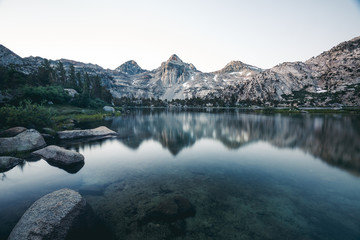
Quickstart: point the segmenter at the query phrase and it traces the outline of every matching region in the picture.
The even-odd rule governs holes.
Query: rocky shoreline
[[[101,224],[95,216],[83,197],[78,193],[69,189],[62,189],[57,191],[50,193],[37,200],[24,214],[12,231],[8,239],[55,239],[79,239],[79,236],[87,235],[87,239],[98,239],[103,236],[109,234],[106,230],[98,232],[92,231],[92,226]],[[47,146],[45,139],[56,139],[63,140],[104,138],[117,135],[117,133],[103,126],[93,129],[63,131],[57,132],[48,128],[43,129],[43,134],[34,129],[27,129],[23,127],[16,127],[0,132],[0,155],[5,155],[0,157],[0,173],[4,173],[25,162],[33,158],[39,159],[43,159],[53,166],[58,167],[70,173],[77,173],[84,165],[85,159],[82,154],[54,145]],[[15,155],[22,155],[25,159],[13,157]]]
[[[42,134],[38,131],[34,129],[27,129],[23,127],[14,127],[0,132],[0,172],[5,172],[24,162],[24,159],[35,157],[44,159],[51,165],[61,168],[71,173],[75,172],[72,170],[68,171],[69,168],[81,166],[76,172],[84,165],[84,157],[79,153],[54,145],[47,146],[45,139],[52,143],[54,139],[63,141],[69,140],[80,139],[86,141],[89,139],[95,140],[115,136],[118,134],[104,126],[102,126],[94,129],[74,130],[61,131],[57,132],[48,128],[44,128]],[[20,156],[23,158],[18,158],[15,156]]]

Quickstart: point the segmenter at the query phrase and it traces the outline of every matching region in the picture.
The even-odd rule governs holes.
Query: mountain
[[[22,58],[4,46],[0,44],[0,65],[6,66],[13,65],[19,65],[23,64]]]
[[[325,106],[337,104],[352,105],[360,106],[360,36],[349,41],[344,42],[325,52],[304,62],[286,62],[265,70],[246,64],[240,61],[233,61],[229,63],[222,69],[214,72],[206,73],[197,70],[193,64],[184,62],[175,54],[155,69],[150,71],[142,69],[136,62],[132,60],[125,63],[113,70],[103,68],[97,65],[64,59],[56,60],[49,60],[51,66],[55,67],[58,61],[62,62],[66,70],[70,69],[70,65],[74,65],[76,71],[93,75],[99,75],[103,84],[109,89],[113,96],[119,98],[124,96],[141,98],[182,99],[198,97],[203,98],[222,98],[225,102],[229,101],[261,103],[267,105],[280,103],[284,105],[319,106]],[[45,59],[39,57],[32,57],[22,58],[0,44],[0,65],[11,66],[27,74],[36,70]]]
[[[134,60],[129,60],[131,61],[128,61],[116,68],[115,71],[117,71],[126,74],[130,75],[134,75],[142,73],[146,71],[147,70],[142,69]]]
[[[248,76],[253,74],[254,73],[258,73],[262,71],[262,69],[246,64],[240,61],[232,61],[229,63],[222,69],[214,72],[216,74],[220,74],[233,73],[238,72],[239,74],[246,75]]]
[[[114,83],[112,86],[112,94],[117,97],[125,96],[146,97],[158,98],[171,100],[172,99],[181,99],[197,97],[204,98],[210,93],[220,91],[235,85],[240,82],[245,81],[263,70],[249,65],[243,64],[242,68],[234,66],[233,69],[237,71],[235,73],[229,69],[212,73],[204,73],[196,69],[196,68],[193,64],[184,62],[174,53],[167,61],[162,63],[160,67],[151,71],[147,71],[137,75],[117,76],[114,77]],[[232,62],[233,64],[239,62]]]
[[[250,81],[244,82],[237,85],[234,91],[220,92],[213,95],[218,96],[229,97],[236,94],[238,100],[243,101],[248,100],[264,102],[271,102],[275,101],[305,105],[309,104],[320,105],[327,105],[336,103],[348,105],[360,105],[360,36],[349,41],[344,42],[325,52],[304,62],[286,62],[264,71],[252,77]]]

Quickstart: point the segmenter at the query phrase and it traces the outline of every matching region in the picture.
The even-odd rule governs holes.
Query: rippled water
[[[49,165],[45,160],[26,163],[0,175],[0,239],[5,239],[25,210],[37,199],[45,194],[64,187],[78,191],[84,196],[95,212],[117,239],[320,239],[360,239],[360,120],[358,116],[322,115],[261,115],[237,113],[173,113],[162,112],[158,113],[137,113],[117,118],[105,123],[120,134],[117,138],[94,142],[69,142],[61,144],[85,155],[85,165],[69,172]],[[175,196],[187,199],[196,209],[195,216],[169,221],[144,221],[150,211]]]

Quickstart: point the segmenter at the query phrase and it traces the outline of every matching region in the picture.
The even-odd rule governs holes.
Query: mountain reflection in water
[[[61,169],[52,166],[42,159],[27,159],[24,164],[0,174],[0,233],[0,239],[6,239],[22,215],[33,202],[48,193],[63,188],[70,188],[81,193],[99,218],[118,239],[172,239],[178,236],[183,239],[359,239],[359,230],[360,170],[359,137],[360,117],[347,115],[269,115],[232,112],[211,113],[199,112],[174,112],[138,111],[105,122],[89,123],[79,127],[88,128],[104,125],[120,133],[116,138],[98,140],[92,139],[61,142],[59,144],[67,148],[78,151],[85,156],[85,164],[69,169]],[[184,213],[185,219],[164,218],[165,222],[159,219],[159,211],[173,209],[174,203],[180,202],[191,207]]]
[[[258,141],[264,141],[280,148],[298,148],[332,165],[340,167],[358,175],[360,171],[360,118],[352,116],[322,115],[310,115],[306,114],[293,116],[277,115],[264,115],[235,113],[221,114],[184,112],[180,113],[169,112],[151,113],[138,113],[116,118],[112,121],[111,128],[120,134],[119,140],[132,149],[137,149],[143,141],[150,139],[160,142],[164,148],[168,149],[173,155],[177,155],[182,149],[192,146],[197,141],[204,138],[217,140],[221,142],[229,149],[238,149],[247,144]]]

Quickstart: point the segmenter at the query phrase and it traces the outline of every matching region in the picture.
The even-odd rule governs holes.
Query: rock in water
[[[0,133],[0,137],[4,138],[5,137],[13,137],[17,135],[22,132],[26,131],[27,129],[23,127],[14,127],[3,131]]]
[[[104,111],[114,113],[115,111],[115,109],[113,107],[109,106],[104,106],[103,109]]]
[[[43,147],[46,146],[44,139],[39,132],[33,129],[29,129],[22,132],[13,137],[1,138],[0,139],[0,154],[3,153],[19,152],[35,150]]]
[[[38,200],[26,211],[12,231],[8,239],[9,240],[21,240],[19,239],[36,240],[48,239],[55,240],[61,240],[65,239],[78,222],[80,218],[86,211],[86,200],[78,193],[69,189],[62,189],[46,195]]]
[[[51,145],[47,147],[33,152],[34,155],[37,155],[42,157],[47,161],[54,164],[62,166],[66,166],[71,165],[78,163],[80,163],[84,161],[84,156],[81,154],[77,152],[68,150],[54,145]]]
[[[58,134],[59,139],[73,139],[78,138],[97,137],[112,135],[116,135],[117,134],[116,132],[111,130],[104,126],[99,127],[94,129],[78,130],[73,130],[59,131]]]
[[[12,157],[3,156],[5,157],[0,157],[0,173],[5,172],[13,168],[24,161],[25,160],[21,159]]]
[[[162,202],[158,205],[147,212],[142,221],[143,223],[152,222],[174,222],[178,220],[181,220],[186,218],[195,216],[196,211],[194,205],[187,199],[181,196],[176,196]]]

